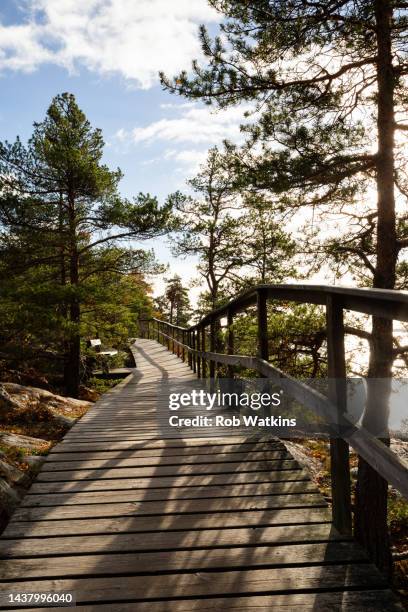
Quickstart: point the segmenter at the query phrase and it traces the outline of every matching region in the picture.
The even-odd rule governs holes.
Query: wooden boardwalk
[[[194,377],[188,367],[153,340],[138,340],[135,349],[137,371],[94,405],[48,457],[38,477],[0,539],[2,592],[75,592],[78,611],[145,612],[287,610],[324,610],[383,611],[401,610],[375,568],[368,563],[363,551],[332,528],[330,511],[314,485],[280,442],[241,437],[215,438],[163,439],[156,415],[157,404],[168,402],[162,394],[162,380]]]

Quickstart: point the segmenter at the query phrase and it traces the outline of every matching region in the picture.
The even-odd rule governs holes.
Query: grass
[[[115,386],[124,380],[125,377],[121,378],[108,379],[93,377],[88,382],[88,387],[100,394],[102,394],[108,391]]]

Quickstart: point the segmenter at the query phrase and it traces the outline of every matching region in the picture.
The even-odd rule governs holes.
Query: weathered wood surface
[[[1,538],[0,582],[2,592],[76,592],[77,611],[143,612],[283,610],[401,610],[376,569],[368,563],[364,552],[347,536],[342,536],[332,527],[330,510],[306,473],[279,441],[238,435],[226,438],[162,438],[163,413],[157,420],[156,407],[167,402],[159,383],[172,377],[190,379],[193,375],[186,365],[154,341],[138,340],[135,348],[137,371],[104,397],[76,424],[64,441],[51,452],[38,477]]]

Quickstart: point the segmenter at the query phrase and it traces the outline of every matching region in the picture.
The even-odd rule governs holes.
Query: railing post
[[[215,319],[211,317],[210,326],[210,352],[215,352],[216,338],[216,332]],[[210,376],[211,379],[215,378],[215,370],[216,366],[214,361],[210,360],[209,364]]]
[[[347,403],[346,375],[343,310],[342,306],[334,296],[328,296],[326,304],[327,339],[329,390],[329,397],[337,408],[338,416],[346,411]],[[352,526],[351,503],[351,491],[349,457],[349,445],[340,437],[330,439],[331,475],[333,524],[341,534],[351,534]]]
[[[196,347],[196,342],[195,331],[194,329],[192,332],[192,347],[194,351]],[[195,353],[193,353],[193,372],[196,373],[197,369],[196,365],[197,363],[197,359]]]
[[[187,333],[187,343],[190,348],[192,348],[191,335],[191,331],[188,330]],[[192,367],[192,354],[189,350],[188,352],[188,364],[191,369]]]
[[[258,357],[266,361],[270,360],[269,359],[268,336],[267,305],[267,291],[263,289],[259,289],[257,293],[257,303],[258,341]]]
[[[232,326],[233,326],[233,314],[231,309],[228,309],[227,314],[227,355],[234,355],[234,334]],[[228,365],[227,370],[228,374],[228,378],[231,379],[234,377],[234,369],[232,365]]]
[[[196,334],[196,348],[199,352],[201,350],[200,347],[201,343],[200,341],[201,339],[200,334],[200,330],[198,327]],[[201,364],[202,361],[200,356],[197,356],[197,374],[198,378],[201,378],[201,371],[202,373]]]
[[[181,334],[182,340],[182,345],[183,343],[182,350],[182,358],[183,364],[185,361],[185,349],[184,345],[186,344],[185,339],[186,335],[185,330],[182,330]]]
[[[166,333],[167,346],[167,350],[170,351],[170,329],[168,324],[166,323],[165,327],[166,331],[165,333]]]
[[[180,357],[180,347],[178,343],[180,339],[180,331],[177,327],[175,331],[176,341],[176,353],[177,357]]]
[[[201,327],[203,328],[199,329],[199,334],[201,331],[201,348],[202,352],[205,352],[206,348],[205,325]],[[204,356],[203,355],[202,362],[202,377],[206,379],[206,376],[207,364]]]
[[[160,342],[160,334],[159,323],[160,322],[156,321],[156,330],[157,338],[157,342]]]

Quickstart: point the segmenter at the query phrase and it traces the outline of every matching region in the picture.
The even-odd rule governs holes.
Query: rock
[[[21,500],[21,497],[17,491],[7,483],[4,479],[0,478],[0,506],[6,515],[10,517],[15,509],[19,504]]]
[[[308,455],[307,451],[303,448],[301,444],[291,441],[285,440],[285,445],[288,450],[292,455],[296,461],[308,470],[314,480],[317,480],[318,475],[321,471],[321,465],[317,459]]]
[[[0,381],[18,383],[16,384],[40,387],[46,389],[50,389],[49,381],[40,373],[33,368],[29,368],[23,371],[8,369],[5,361],[0,362]]]
[[[397,454],[400,459],[408,465],[408,441],[397,439],[393,439],[392,438],[390,447],[393,452]]]
[[[52,415],[54,422],[61,426],[65,428],[70,428],[75,424],[76,420],[75,418],[68,417],[61,414],[51,408],[49,409]]]
[[[7,415],[6,423],[14,420],[27,423],[40,421],[44,422],[49,421],[54,421],[57,425],[67,428],[71,427],[75,421],[70,415],[78,415],[78,408],[82,412],[91,406],[92,402],[60,396],[43,389],[31,387],[27,387],[14,383],[9,382],[2,385],[5,401],[10,400],[15,409],[11,415]]]
[[[68,407],[77,407],[81,408],[90,406],[90,402],[79,399],[61,396],[39,388],[22,386],[15,383],[4,383],[2,385],[8,394],[20,396],[25,401],[30,400],[34,400],[56,408],[67,406]]]
[[[90,402],[95,402],[99,399],[100,395],[97,391],[81,385],[79,390],[80,394],[80,399],[83,400]]]
[[[26,448],[32,450],[37,450],[49,444],[46,440],[41,439],[23,435],[16,434],[8,432],[0,432],[0,442],[8,446],[20,448]]]
[[[16,467],[0,459],[0,476],[5,479],[9,483],[15,485],[19,485],[24,487],[28,487],[30,483],[30,479],[24,472],[20,470]]]
[[[25,455],[22,460],[23,461],[36,470],[40,469],[43,464],[45,460],[45,457],[40,455]]]
[[[9,393],[4,385],[0,385],[0,409],[2,413],[12,413],[16,411],[20,408],[19,404],[15,400],[10,397]]]

